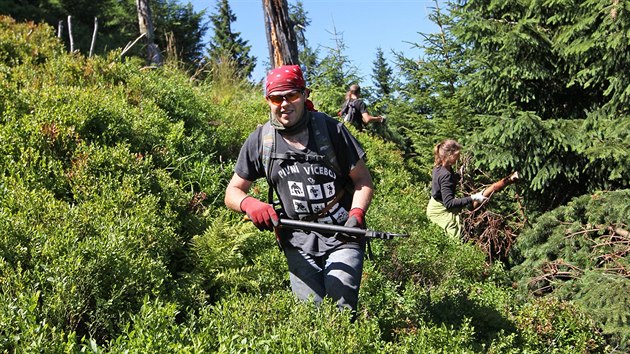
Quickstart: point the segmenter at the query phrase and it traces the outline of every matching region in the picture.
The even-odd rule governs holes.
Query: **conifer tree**
[[[341,106],[346,90],[351,84],[359,82],[357,70],[345,53],[346,46],[341,33],[337,32],[333,27],[332,33],[334,40],[334,47],[327,47],[327,54],[321,61],[317,67],[316,73],[311,77],[314,101],[318,109],[335,116]]]
[[[455,20],[449,13],[442,10],[437,3],[428,18],[438,27],[435,33],[419,33],[423,40],[414,46],[422,50],[423,55],[419,58],[408,58],[402,53],[396,53],[396,59],[403,80],[398,89],[399,98],[394,109],[399,117],[399,123],[410,141],[411,148],[422,162],[430,165],[433,160],[432,152],[434,144],[446,138],[451,138],[464,142],[475,124],[470,111],[463,101],[461,94],[457,89],[465,72],[466,62],[464,49],[452,33],[451,28]]]
[[[256,58],[250,55],[250,51],[251,47],[246,40],[240,38],[240,32],[232,32],[231,24],[237,19],[235,15],[231,10],[228,0],[221,0],[216,7],[216,13],[210,16],[214,34],[209,44],[208,55],[210,61],[214,64],[226,64],[231,65],[225,61],[231,62],[235,65],[238,75],[242,78],[248,78],[253,71],[256,64]]]
[[[391,99],[391,95],[393,91],[393,72],[386,60],[383,51],[381,47],[377,47],[376,56],[375,60],[373,61],[372,76],[372,81],[375,86],[375,91],[372,92],[371,109],[374,114],[385,114],[390,112]]]
[[[209,28],[208,23],[202,20],[206,16],[205,9],[199,12],[195,12],[191,3],[184,5],[180,4],[175,0],[162,1],[156,1],[152,9],[155,14],[155,25],[157,34],[156,39],[160,48],[166,49],[169,45],[174,45],[178,60],[192,64],[198,63],[203,57],[205,45],[202,40]],[[173,43],[166,43],[166,35],[172,35]]]
[[[630,176],[627,167],[630,157],[627,136],[630,119],[628,115],[628,74],[630,45],[625,34],[630,26],[629,16],[619,16],[627,11],[627,3],[603,1],[527,1],[507,3],[494,0],[483,2],[468,2],[462,6],[454,6],[450,12],[457,20],[450,29],[457,41],[465,50],[466,68],[461,71],[457,88],[462,102],[483,118],[484,129],[476,136],[472,134],[475,144],[485,147],[475,153],[476,163],[487,171],[491,169],[522,170],[529,185],[523,186],[529,208],[540,210],[548,210],[580,195],[604,189],[611,190],[629,187]]]
[[[506,5],[504,1],[494,0],[483,2],[469,2],[462,6],[453,8],[453,13],[458,19],[452,30],[469,52],[469,65],[474,73],[467,77],[466,91],[469,103],[476,106],[478,110],[486,112],[497,112],[508,106],[513,106],[519,110],[536,112],[542,119],[584,119],[587,111],[600,106],[610,88],[609,84],[624,76],[623,61],[627,59],[628,40],[621,39],[629,20],[618,18],[613,21],[607,8],[611,5],[610,1],[591,1],[585,2],[567,1],[553,2],[521,1]]]
[[[373,62],[373,74],[372,76],[374,84],[376,88],[376,94],[381,98],[387,97],[391,94],[392,90],[392,75],[393,73],[391,68],[385,59],[383,51],[381,47],[378,47],[376,53],[376,58]]]

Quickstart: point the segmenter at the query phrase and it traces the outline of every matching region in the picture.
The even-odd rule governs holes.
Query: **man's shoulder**
[[[335,127],[338,125],[343,124],[338,120],[333,118],[326,114],[322,112],[311,112],[312,116],[313,115],[314,119],[319,120],[325,122],[326,126],[330,128],[330,127],[334,126]]]
[[[328,119],[332,119],[330,120],[336,121],[335,119],[331,117],[327,114],[323,112],[317,111],[311,111],[310,114],[311,114],[317,118]]]
[[[274,129],[270,126],[268,122],[266,123],[260,124],[249,134],[244,143],[244,146],[246,146],[250,149],[254,149],[259,146],[264,139],[264,135],[269,135]]]
[[[248,138],[248,140],[255,139],[260,139],[260,138],[264,132],[268,132],[271,127],[270,122],[268,121],[262,124],[258,124],[256,128],[251,132]]]

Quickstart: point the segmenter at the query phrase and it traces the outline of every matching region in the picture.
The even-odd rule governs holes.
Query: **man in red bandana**
[[[258,228],[271,230],[277,225],[278,217],[365,228],[365,214],[373,196],[373,186],[371,176],[365,164],[365,153],[360,144],[340,122],[323,113],[309,109],[307,101],[308,93],[300,66],[289,65],[276,68],[267,74],[265,89],[265,97],[270,109],[269,123],[255,130],[247,139],[241,149],[235,168],[235,172],[226,190],[225,203],[229,208],[246,214]],[[366,239],[352,239],[338,235],[279,228],[275,230],[287,260],[292,290],[299,299],[306,300],[312,299],[318,304],[327,296],[336,301],[339,307],[348,308],[356,313],[366,243]],[[277,210],[270,204],[248,195],[252,183],[259,178],[266,178],[278,197],[281,209]],[[322,133],[327,137],[334,152],[334,160],[321,151]],[[274,141],[270,157],[265,161],[263,140],[269,139],[265,131],[269,131]]]

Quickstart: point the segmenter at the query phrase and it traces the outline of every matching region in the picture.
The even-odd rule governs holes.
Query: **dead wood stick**
[[[518,181],[520,177],[517,171],[508,176],[503,178],[487,187],[482,193],[484,197],[489,198],[495,193],[500,191],[504,189],[505,187]],[[480,202],[473,202],[473,208],[477,208],[480,204]]]
[[[89,56],[90,58],[93,54],[95,45],[96,37],[98,29],[98,19],[96,16],[94,19],[94,27],[93,34],[90,47]]]
[[[74,51],[74,41],[72,31],[72,27],[71,16],[70,14],[67,18],[68,28],[69,39],[70,47],[70,53],[73,53]]]

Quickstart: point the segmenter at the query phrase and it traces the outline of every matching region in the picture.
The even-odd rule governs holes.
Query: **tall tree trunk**
[[[263,0],[263,8],[264,12],[270,58],[270,63],[274,68],[283,65],[299,65],[297,39],[292,22],[289,17],[288,5],[286,0]]]
[[[146,50],[146,57],[150,64],[158,66],[162,64],[162,57],[158,47],[154,39],[154,27],[153,27],[151,10],[149,4],[149,0],[136,0],[137,9],[139,24],[140,34],[145,34]]]

